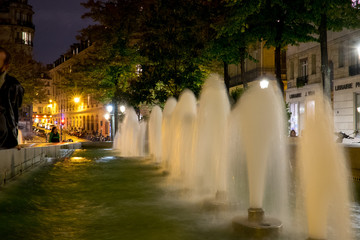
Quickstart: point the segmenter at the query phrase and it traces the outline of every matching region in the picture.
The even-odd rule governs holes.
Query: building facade
[[[244,73],[244,79],[247,83],[251,84],[251,82],[257,79],[261,76],[271,76],[275,78],[275,47],[268,47],[270,48],[264,46],[265,42],[258,42],[250,46],[249,47],[249,53],[256,61],[248,59],[245,60]],[[241,68],[240,64],[230,64],[228,69],[230,77],[230,91],[243,85],[243,81],[241,78]],[[281,77],[284,83],[284,86],[287,86],[286,81],[286,52],[285,50],[281,52]]]
[[[360,129],[360,68],[359,60],[360,54],[360,30],[345,30],[340,32],[328,32],[328,55],[331,85],[332,92],[331,96],[334,113],[334,122],[336,131],[342,131],[348,134],[351,134]],[[321,53],[319,43],[312,42],[310,43],[303,43],[296,46],[289,46],[287,52],[287,72],[288,88],[286,92],[286,100],[289,104],[292,115],[290,120],[291,128],[299,134],[304,127],[303,124],[304,115],[308,104],[314,104],[307,100],[311,96],[322,90]]]
[[[29,5],[27,0],[0,0],[0,43],[16,47],[14,48],[28,55],[32,55],[33,42],[35,30],[35,27],[32,21],[32,17],[34,13],[31,6]]]
[[[107,111],[106,106],[95,100],[92,95],[83,93],[81,89],[69,89],[66,85],[68,80],[64,78],[64,72],[71,73],[71,67],[76,59],[86,58],[86,49],[91,46],[87,41],[80,44],[74,44],[69,52],[55,61],[54,68],[50,70],[50,76],[52,80],[52,87],[51,91],[52,95],[51,100],[48,104],[51,108],[51,123],[60,128],[70,131],[81,131],[93,135],[110,136],[111,128],[111,114]]]

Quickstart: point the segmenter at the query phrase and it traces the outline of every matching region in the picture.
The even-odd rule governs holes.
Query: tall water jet
[[[177,103],[176,99],[174,97],[170,97],[166,102],[164,107],[161,133],[162,141],[162,165],[164,169],[168,170],[171,151],[172,136],[173,130],[171,126],[171,117]]]
[[[193,134],[196,115],[196,100],[195,96],[191,90],[185,89],[181,94],[178,102],[175,108],[171,118],[171,124],[173,133],[172,136],[172,144],[169,165],[170,179],[179,184],[182,185],[178,187],[183,187],[190,174],[187,170],[191,168],[192,160],[191,162],[193,147]]]
[[[162,131],[162,112],[160,107],[156,105],[152,109],[150,116],[149,123],[149,153],[152,157],[154,161],[154,162],[159,163],[161,162],[161,158],[162,150],[161,145],[162,145],[161,141]]]
[[[213,197],[222,195],[223,197],[226,189],[226,149],[226,129],[228,125],[228,118],[230,111],[230,104],[223,81],[217,74],[213,74],[206,80],[201,92],[199,102],[198,116],[196,126],[196,153],[194,159],[194,170],[192,174],[193,178],[193,186],[198,189],[194,189],[198,194],[210,197]]]
[[[124,120],[120,127],[120,131],[118,131],[115,137],[114,145],[114,149],[119,149],[122,156],[138,156],[142,155],[142,148],[143,146],[141,134],[140,127],[137,115],[133,108],[128,108],[126,111]]]
[[[308,237],[311,239],[352,239],[350,220],[349,207],[349,197],[350,193],[349,188],[349,175],[346,164],[346,160],[341,145],[335,143],[334,135],[333,116],[330,104],[324,98],[322,94],[319,94],[306,102],[305,123],[305,128],[300,139],[300,144],[298,154],[301,188],[305,206],[308,230]],[[331,228],[331,234],[328,233]]]
[[[279,220],[271,218],[265,218],[264,207],[264,196],[266,196],[268,204],[267,209],[273,214],[282,215],[281,211],[287,208],[288,204],[287,198],[288,192],[287,184],[288,180],[288,174],[287,167],[289,166],[286,160],[286,149],[284,148],[286,141],[286,122],[285,107],[281,97],[281,93],[277,86],[275,81],[262,80],[254,83],[243,95],[234,110],[238,112],[240,130],[243,141],[246,159],[248,173],[249,193],[249,202],[248,217],[236,217],[233,221],[233,226],[235,230],[264,234],[277,233],[282,226],[282,224]]]

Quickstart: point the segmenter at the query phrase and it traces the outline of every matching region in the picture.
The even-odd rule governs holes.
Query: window
[[[290,63],[290,79],[294,79],[294,63],[292,60]]]
[[[23,44],[30,45],[32,45],[32,34],[28,32],[22,32],[21,39]]]
[[[345,58],[344,51],[344,46],[342,45],[340,45],[338,51],[338,60],[339,64],[338,66],[339,68],[344,67],[344,62]]]
[[[308,61],[306,57],[305,59],[301,59],[300,62],[299,77],[303,77],[308,75]]]
[[[355,130],[360,131],[360,93],[356,93],[355,96],[355,102],[356,100],[355,105]]]
[[[312,63],[310,64],[312,64],[311,68],[313,68],[311,70],[312,74],[316,74],[316,54],[312,54],[312,61],[311,59]]]

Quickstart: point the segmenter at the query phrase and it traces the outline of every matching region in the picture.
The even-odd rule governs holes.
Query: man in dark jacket
[[[7,70],[9,69],[10,61],[10,55],[4,48],[0,47],[0,149],[18,147],[18,140],[17,142],[18,131],[19,109],[21,105],[24,93],[24,89],[16,79],[12,77],[7,74]]]

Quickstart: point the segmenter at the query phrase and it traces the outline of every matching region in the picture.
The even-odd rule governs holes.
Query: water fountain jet
[[[279,166],[280,175],[285,177],[281,180],[277,179],[277,182],[270,188],[280,188],[286,194],[287,185],[281,182],[286,181],[286,172],[285,168],[286,162],[282,160],[281,156],[286,156],[284,152],[276,152],[275,149],[284,144],[286,134],[284,106],[280,92],[275,82],[266,80],[266,85],[264,80],[257,82],[248,90],[244,94],[234,109],[240,126],[240,132],[243,142],[246,159],[249,188],[249,202],[248,217],[242,216],[235,217],[232,222],[233,228],[237,231],[245,235],[260,236],[271,236],[279,233],[283,225],[279,219],[265,217],[263,199],[269,184],[265,181],[268,177],[275,166]],[[283,200],[285,205],[280,207],[287,206],[287,202]]]

